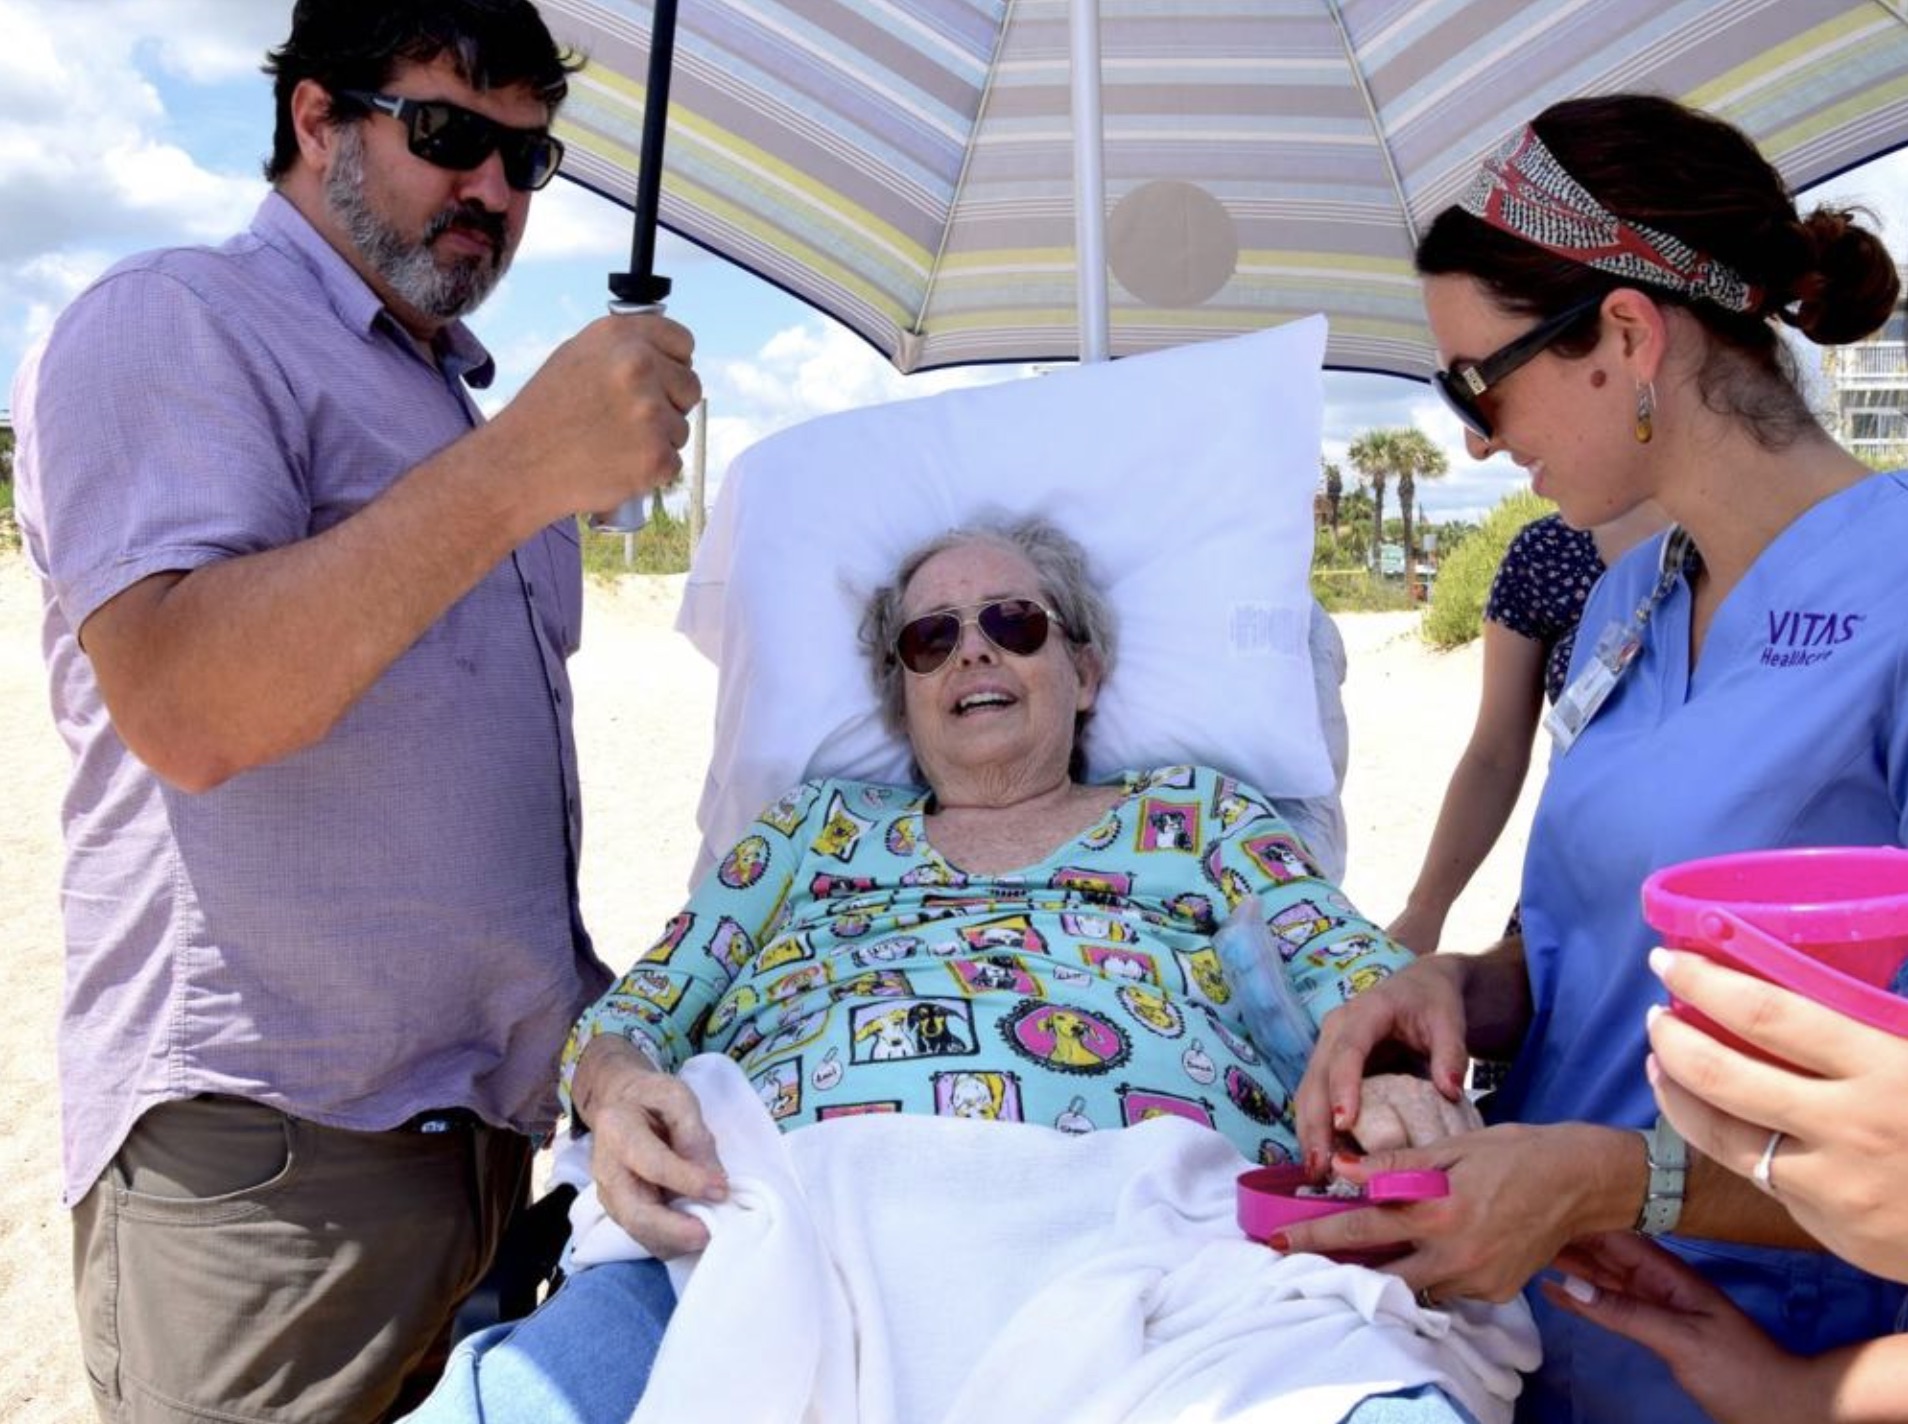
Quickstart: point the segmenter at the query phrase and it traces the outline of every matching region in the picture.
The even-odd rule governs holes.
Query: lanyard
[[[1627,672],[1641,650],[1650,618],[1683,574],[1692,543],[1682,526],[1671,526],[1660,555],[1658,579],[1624,624],[1609,623],[1600,634],[1591,662],[1572,680],[1544,719],[1544,728],[1554,738],[1558,752],[1567,752]]]

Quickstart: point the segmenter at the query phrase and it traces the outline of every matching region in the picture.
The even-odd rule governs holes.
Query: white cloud
[[[102,25],[109,23],[138,35],[153,51],[160,67],[181,79],[200,84],[220,83],[258,73],[265,51],[283,41],[290,29],[291,5],[283,0],[105,0],[91,0],[83,5],[69,3],[69,8],[97,15]]]
[[[707,495],[712,500],[730,463],[751,445],[780,430],[822,415],[955,389],[989,384],[1027,374],[1026,368],[998,367],[952,369],[904,377],[853,333],[817,316],[774,332],[751,355],[740,358],[702,358],[697,363],[708,402]],[[481,403],[493,415],[537,369],[555,346],[601,312],[597,306],[580,311],[577,304],[545,306],[533,328],[519,327],[510,319],[520,304],[539,300],[518,284],[523,274],[513,274],[477,325],[512,330],[513,336],[491,348],[500,368],[497,383]]]
[[[556,180],[536,196],[531,208],[530,220],[516,259],[519,264],[552,263],[585,258],[600,261],[605,268],[626,268],[630,251],[631,221],[627,210],[575,184]],[[658,243],[658,267],[664,267],[665,248]]]
[[[103,197],[124,203],[128,215],[178,223],[187,234],[204,239],[220,237],[241,225],[263,195],[262,181],[253,176],[219,175],[203,169],[191,155],[176,146],[143,140],[113,147],[99,155],[97,172],[103,180]]]
[[[1901,150],[1797,194],[1798,207],[1805,213],[1819,204],[1865,207],[1876,219],[1875,228],[1900,261],[1908,256],[1908,150]]]
[[[245,48],[254,72],[267,40],[256,37],[282,29],[283,15],[260,25],[273,8],[247,0],[106,0],[90,4],[30,5],[18,0],[0,0],[0,95],[0,210],[8,213],[0,237],[0,297],[20,300],[19,269],[52,253],[69,254],[211,238],[240,225],[262,191],[255,173],[213,171],[165,134],[167,115],[143,63],[192,78],[235,72],[233,54]]]
[[[955,389],[991,384],[1026,374],[1026,367],[964,368],[904,376],[851,331],[817,317],[774,333],[752,357],[713,362],[699,367],[710,403],[708,486],[711,498],[729,464],[749,446],[775,432],[816,416]]]
[[[606,272],[629,269],[634,218],[628,208],[585,187],[559,178],[539,193],[533,205],[531,218],[517,261],[542,265],[584,258],[601,264]],[[654,270],[673,275],[724,260],[666,230],[657,231]]]
[[[1375,428],[1418,428],[1446,455],[1448,470],[1442,478],[1418,482],[1418,509],[1433,520],[1475,521],[1514,490],[1528,484],[1523,472],[1502,453],[1479,463],[1465,449],[1462,428],[1425,382],[1377,375],[1327,372],[1325,378],[1324,457],[1338,463],[1348,488],[1357,479],[1346,452],[1358,437]],[[1387,505],[1396,513],[1395,496],[1388,490]]]

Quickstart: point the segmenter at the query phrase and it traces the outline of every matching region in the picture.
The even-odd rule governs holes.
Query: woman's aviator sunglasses
[[[544,130],[513,128],[447,101],[421,100],[361,90],[338,90],[337,96],[389,114],[407,126],[408,148],[414,156],[447,170],[468,171],[479,167],[493,152],[500,153],[506,182],[513,189],[527,192],[543,188],[556,173],[566,152],[562,142]]]
[[[939,610],[913,619],[902,627],[894,643],[895,656],[907,672],[924,677],[937,671],[952,657],[960,642],[963,629],[972,622],[992,645],[1003,652],[1022,657],[1034,656],[1046,644],[1051,625],[1066,626],[1057,613],[1032,599],[1012,598],[991,601],[974,607]]]
[[[1433,372],[1432,384],[1468,431],[1487,443],[1494,439],[1494,424],[1479,402],[1482,395],[1553,344],[1581,318],[1601,305],[1602,295],[1582,301],[1549,318],[1478,362],[1465,362]]]

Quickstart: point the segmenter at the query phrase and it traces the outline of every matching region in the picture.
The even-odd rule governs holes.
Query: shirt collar
[[[251,229],[261,240],[292,254],[319,282],[340,319],[352,329],[370,336],[382,320],[397,332],[403,331],[371,288],[345,258],[335,250],[290,200],[275,190],[267,194],[253,218]],[[487,349],[460,319],[444,326],[433,342],[444,375],[477,390],[487,388],[495,377],[495,361]]]

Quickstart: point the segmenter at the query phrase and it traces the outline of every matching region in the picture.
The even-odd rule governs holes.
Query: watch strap
[[[1688,1145],[1668,1119],[1659,1114],[1653,1128],[1637,1130],[1644,1141],[1649,1170],[1649,1179],[1644,1200],[1634,1228],[1640,1234],[1654,1237],[1672,1233],[1679,1222],[1686,1192],[1688,1163]]]

